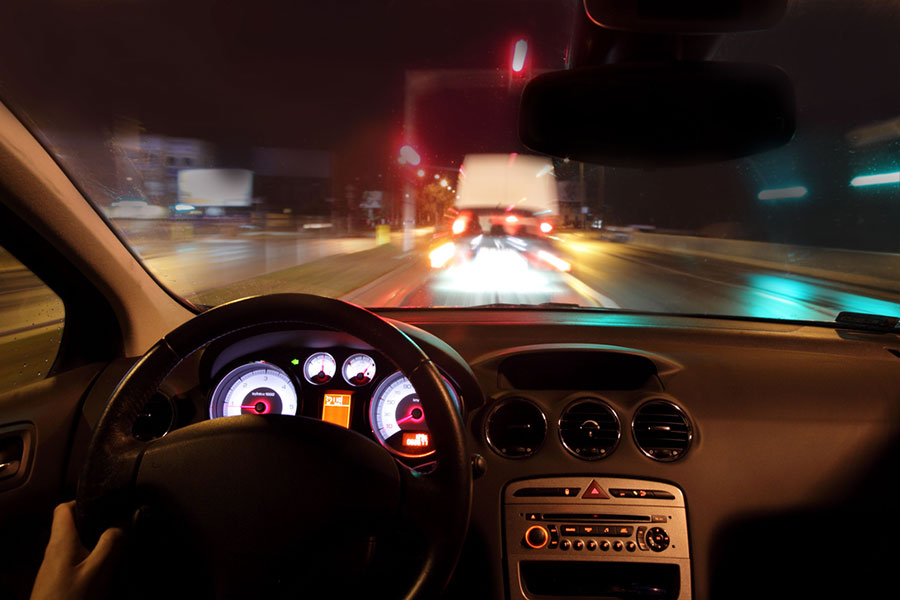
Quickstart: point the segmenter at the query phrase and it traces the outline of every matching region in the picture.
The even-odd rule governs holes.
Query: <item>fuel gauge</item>
[[[336,371],[336,363],[334,358],[328,352],[317,352],[309,357],[304,364],[303,373],[306,380],[315,385],[321,385],[331,381]]]
[[[376,368],[375,362],[369,355],[358,353],[347,358],[343,365],[342,370],[343,377],[349,384],[358,387],[370,383],[375,376]]]

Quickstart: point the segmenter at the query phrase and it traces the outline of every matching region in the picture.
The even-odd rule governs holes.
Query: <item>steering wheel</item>
[[[177,544],[194,543],[216,583],[218,595],[240,594],[250,581],[273,576],[260,563],[275,569],[284,568],[278,557],[315,556],[325,540],[352,532],[367,539],[400,523],[421,533],[422,547],[420,570],[401,591],[405,599],[436,597],[447,583],[462,550],[470,512],[472,477],[461,414],[436,367],[415,342],[393,325],[365,309],[338,300],[303,294],[279,294],[238,300],[201,313],[161,339],[133,367],[114,390],[94,432],[76,493],[76,519],[83,542],[91,546],[106,527],[154,515],[180,534]],[[190,354],[222,336],[236,333],[249,334],[272,326],[326,328],[351,334],[385,355],[410,379],[425,409],[438,461],[428,473],[408,469],[376,442],[349,429],[308,417],[275,415],[226,417],[188,425],[153,441],[141,442],[131,434],[136,418],[166,376]]]

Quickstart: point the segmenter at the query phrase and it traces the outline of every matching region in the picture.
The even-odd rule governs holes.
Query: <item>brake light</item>
[[[514,215],[510,215],[506,217],[506,222],[509,223],[516,223],[518,222],[518,218]]]
[[[461,217],[455,220],[452,225],[452,234],[457,235],[461,234],[466,230],[467,221],[465,218]]]
[[[540,231],[546,234],[550,233],[551,232],[553,228],[552,224],[551,224],[547,222],[542,222],[540,225]]]

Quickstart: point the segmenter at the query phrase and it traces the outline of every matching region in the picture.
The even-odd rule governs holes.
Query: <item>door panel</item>
[[[0,440],[17,432],[26,432],[23,457],[29,463],[18,467],[25,470],[15,477],[15,485],[4,488],[0,478],[0,598],[27,598],[48,537],[53,507],[63,499],[63,492],[75,427],[81,416],[82,400],[104,365],[97,363],[69,370],[64,373],[17,388],[0,396]],[[18,451],[16,442],[0,444],[12,456]]]

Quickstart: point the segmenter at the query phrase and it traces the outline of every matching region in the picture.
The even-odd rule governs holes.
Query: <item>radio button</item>
[[[600,549],[605,552],[605,551],[609,551],[610,547],[610,543],[606,540],[602,540],[599,545]]]
[[[668,548],[670,540],[668,535],[665,530],[659,527],[653,527],[648,530],[645,537],[647,546],[654,552],[661,552]]]
[[[622,551],[622,550],[624,546],[622,542],[617,540],[613,544],[613,549],[618,552],[618,551]]]
[[[576,540],[573,542],[573,546],[574,550],[579,551],[584,549],[584,542],[581,540]]]
[[[568,540],[562,540],[560,543],[560,549],[565,551],[570,549],[571,545],[570,541]]]
[[[632,541],[628,541],[626,544],[626,550],[630,552],[634,552],[636,549],[636,544]]]
[[[589,551],[593,551],[597,550],[598,546],[597,542],[594,540],[589,540],[586,544],[586,546]]]
[[[638,527],[636,536],[638,547],[643,551],[647,551],[648,547],[645,542],[645,536],[647,528],[645,527]]]

